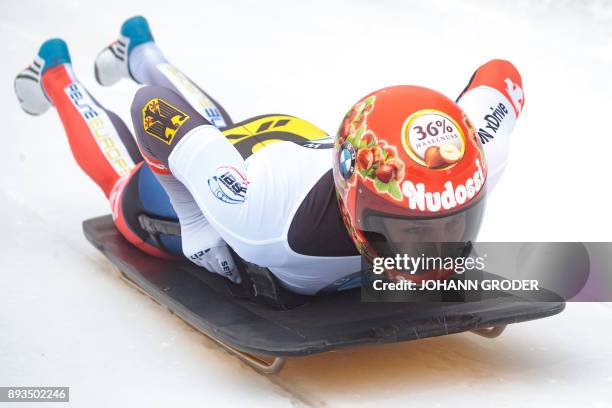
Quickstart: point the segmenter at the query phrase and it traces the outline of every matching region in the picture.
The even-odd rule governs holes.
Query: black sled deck
[[[246,299],[239,299],[231,294],[224,278],[205,271],[187,262],[165,261],[149,256],[128,243],[115,228],[110,215],[84,221],[83,227],[86,238],[107,257],[128,280],[153,299],[256,369],[264,373],[274,373],[281,369],[286,357],[308,355],[342,348],[375,343],[397,342],[469,331],[488,337],[497,337],[506,325],[550,316],[563,311],[564,302],[531,302],[503,292],[496,296],[478,302],[440,303],[361,303],[359,289],[310,298],[306,303],[289,310],[275,310]],[[255,356],[272,358],[271,362]]]

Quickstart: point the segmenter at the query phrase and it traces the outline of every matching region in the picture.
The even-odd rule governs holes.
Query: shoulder
[[[328,137],[327,133],[308,121],[290,115],[280,114],[269,114],[255,117],[242,121],[222,130],[227,139],[231,142],[245,159],[251,156],[264,147],[273,143],[284,142],[290,142],[304,147],[316,149],[331,146],[323,146],[323,143],[318,141],[324,140]]]
[[[336,197],[332,171],[328,170],[310,190],[299,206],[291,222],[287,236],[287,240],[290,247],[295,252],[303,255],[328,257],[355,256],[359,254],[347,232],[341,216]]]

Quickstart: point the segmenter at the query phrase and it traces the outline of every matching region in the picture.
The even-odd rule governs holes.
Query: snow
[[[0,386],[70,385],[72,406],[95,407],[115,406],[186,407],[219,404],[230,406],[370,406],[393,405],[436,406],[612,406],[612,305],[603,303],[571,304],[560,316],[510,327],[500,338],[491,341],[468,333],[408,343],[354,349],[291,360],[277,377],[260,376],[113,274],[111,265],[86,241],[81,232],[81,220],[109,212],[102,193],[79,169],[72,158],[59,119],[53,111],[36,118],[23,114],[13,96],[12,77],[31,60],[41,41],[55,35],[68,40],[76,73],[84,84],[107,107],[129,120],[128,108],[136,85],[125,81],[109,89],[95,84],[92,69],[96,53],[116,36],[122,20],[137,13],[148,17],[158,42],[170,59],[227,108],[235,119],[271,112],[294,113],[333,133],[349,105],[368,92],[390,84],[409,83],[430,86],[455,97],[478,65],[494,57],[511,59],[523,74],[527,105],[515,131],[509,167],[489,202],[480,240],[555,240],[610,241],[608,166],[610,161],[609,98],[612,91],[612,1],[488,1],[340,2],[224,2],[184,1],[162,6],[150,1],[110,1],[101,3],[25,1],[4,3],[0,23],[4,61],[0,67],[1,110],[7,119],[2,129],[3,162],[0,177],[0,207],[5,233],[0,236]]]

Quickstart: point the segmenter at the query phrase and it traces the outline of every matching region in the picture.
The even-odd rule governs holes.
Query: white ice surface
[[[126,119],[136,85],[125,81],[109,89],[95,85],[92,63],[98,50],[115,38],[121,21],[134,14],[143,14],[150,20],[156,39],[169,58],[223,104],[236,120],[271,111],[298,115],[333,133],[347,108],[366,92],[391,84],[410,83],[432,87],[453,96],[461,90],[476,66],[494,57],[511,59],[523,74],[527,105],[515,131],[509,166],[489,204],[480,240],[559,240],[610,241],[610,194],[612,62],[612,5],[606,1],[479,1],[231,2],[180,1],[160,3],[142,1],[64,2],[5,1],[0,15],[2,111],[0,193],[0,385],[70,385],[72,407],[133,406],[162,407],[228,406],[508,406],[612,406],[612,308],[609,303],[571,304],[560,316],[510,327],[504,335],[494,341],[463,334],[408,343],[356,349],[291,360],[277,378],[258,375],[111,273],[111,266],[82,236],[81,221],[109,212],[103,196],[73,162],[58,116],[53,111],[35,119],[21,112],[12,92],[12,78],[31,59],[42,41],[56,35],[68,41],[78,77],[102,103]]]

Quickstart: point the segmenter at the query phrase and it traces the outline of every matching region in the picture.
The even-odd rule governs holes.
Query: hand
[[[193,263],[206,269],[210,272],[216,273],[227,278],[234,283],[241,283],[241,278],[232,256],[227,245],[222,245],[199,251],[188,256],[188,257]]]

